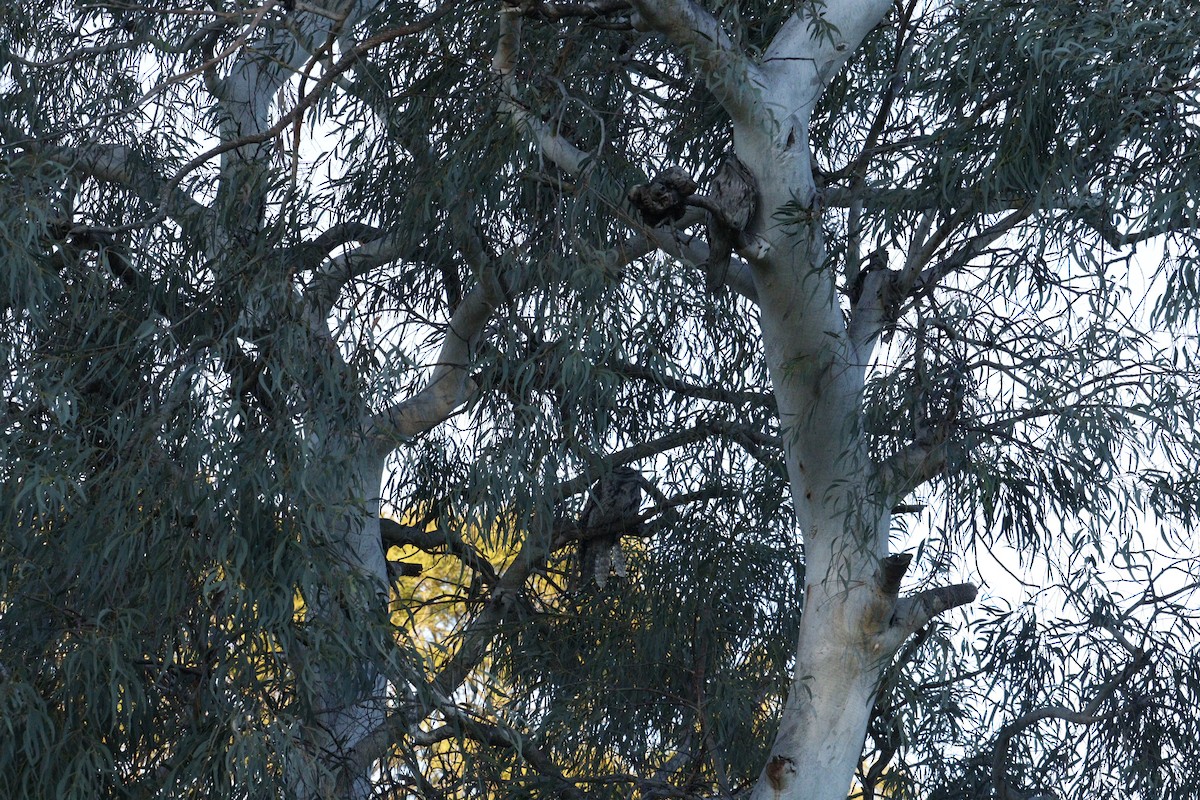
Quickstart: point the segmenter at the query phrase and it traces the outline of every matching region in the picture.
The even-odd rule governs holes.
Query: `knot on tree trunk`
[[[768,762],[765,769],[765,774],[770,785],[774,791],[781,792],[792,783],[797,773],[796,763],[793,759],[779,755],[775,755]]]

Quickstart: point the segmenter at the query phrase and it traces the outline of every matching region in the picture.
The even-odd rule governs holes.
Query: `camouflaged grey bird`
[[[708,210],[707,223],[710,253],[706,266],[705,279],[708,294],[719,294],[723,292],[733,250],[738,246],[746,229],[757,210],[757,187],[752,174],[732,152],[726,155],[712,180],[710,194],[703,206]]]
[[[638,517],[645,479],[639,471],[630,467],[617,467],[611,473],[594,483],[579,520],[585,537],[580,540],[578,585],[582,586],[592,579],[603,590],[611,574],[626,578],[627,567],[620,541],[621,535],[639,535],[641,526]],[[589,538],[588,531],[599,528],[614,530]]]

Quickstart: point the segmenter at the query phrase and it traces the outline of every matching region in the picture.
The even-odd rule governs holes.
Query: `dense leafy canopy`
[[[0,642],[0,794],[15,797],[269,797],[316,785],[346,793],[345,758],[371,763],[378,796],[723,796],[745,792],[764,767],[792,671],[805,575],[778,418],[751,291],[709,293],[689,247],[704,243],[703,225],[647,235],[625,192],[676,164],[705,184],[732,143],[728,115],[674,43],[640,29],[628,3],[205,3],[14,0],[0,9]],[[903,502],[928,509],[893,519],[893,546],[917,555],[908,582],[918,589],[968,577],[985,585],[980,603],[910,638],[884,675],[857,783],[864,796],[1193,798],[1200,790],[1200,653],[1197,649],[1197,310],[1200,306],[1200,18],[1191,2],[900,1],[822,91],[810,138],[820,199],[764,210],[768,225],[826,238],[825,282],[850,316],[869,274],[889,266],[907,285],[888,302],[858,421],[879,464],[935,439],[943,460]],[[630,577],[601,587],[576,579],[577,519],[589,485],[622,464],[636,464],[651,483],[639,536],[624,537]],[[757,58],[797,7],[759,0],[705,4],[742,49]],[[383,677],[387,685],[366,743],[333,755],[337,717]],[[470,380],[449,410],[418,425],[435,364]],[[503,82],[492,66],[504,17],[525,18],[516,68]],[[348,551],[344,531],[384,513],[374,555]],[[366,565],[384,553],[402,561],[384,603]],[[575,170],[545,147],[567,139],[588,158]]]

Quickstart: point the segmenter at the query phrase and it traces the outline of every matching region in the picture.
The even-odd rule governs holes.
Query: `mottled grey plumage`
[[[657,226],[667,219],[678,220],[685,214],[688,197],[695,192],[697,185],[686,171],[680,167],[674,166],[663,171],[648,184],[635,186],[628,193],[628,199],[639,211],[644,222],[651,227]]]
[[[732,252],[757,210],[757,188],[753,177],[748,170],[733,153],[727,153],[713,178],[708,201],[705,206],[708,210],[709,257],[706,266],[706,289],[712,295],[723,290],[728,273]]]
[[[645,479],[638,470],[628,467],[616,467],[609,476],[594,483],[580,518],[580,525],[586,538],[580,539],[579,560],[580,566],[579,585],[594,579],[599,588],[604,588],[610,575],[615,572],[619,577],[626,577],[626,562],[620,543],[620,536],[640,533],[640,524],[637,520],[640,507]],[[588,537],[589,530],[614,528],[600,535]]]

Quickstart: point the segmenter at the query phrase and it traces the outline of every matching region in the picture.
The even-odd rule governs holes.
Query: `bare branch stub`
[[[885,596],[894,598],[898,596],[901,582],[908,569],[912,559],[912,553],[900,553],[888,556],[882,562],[878,578],[879,591]]]

